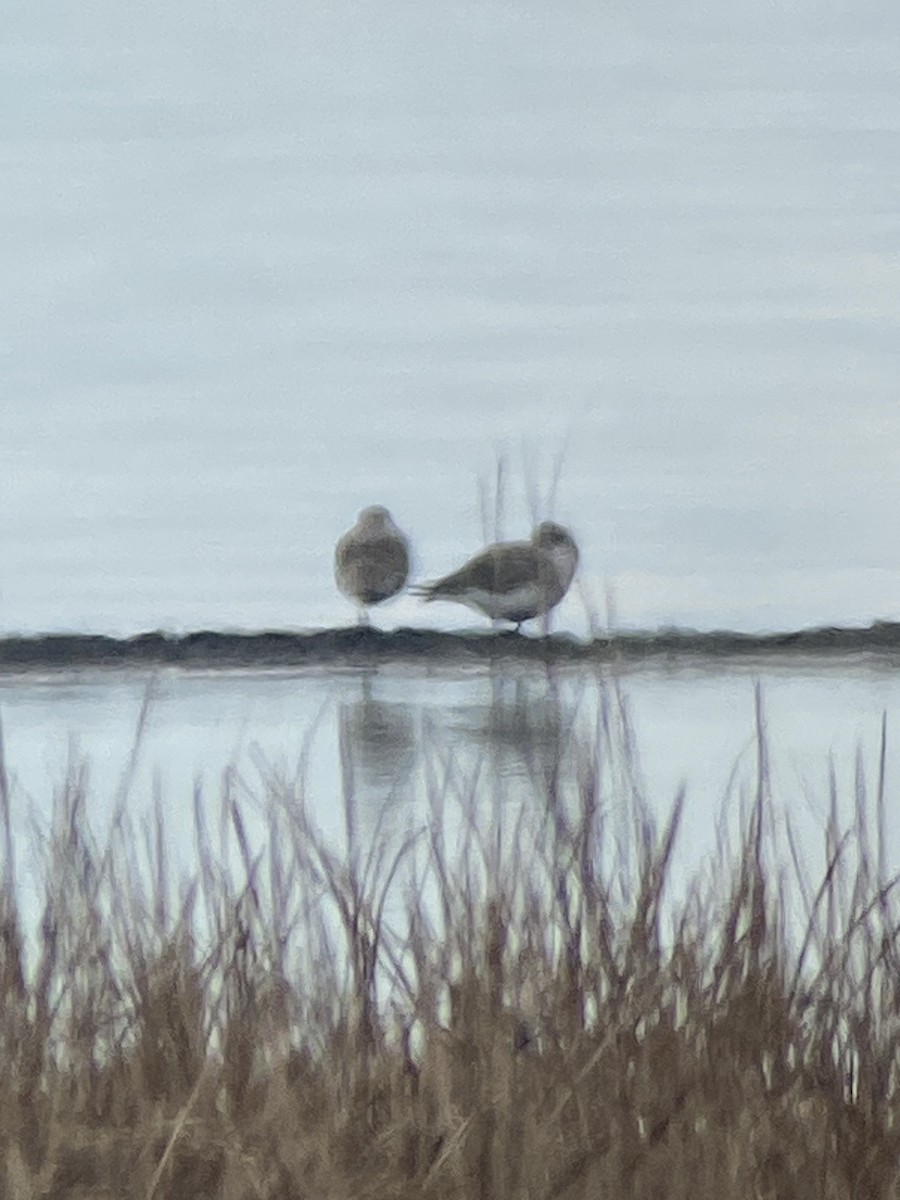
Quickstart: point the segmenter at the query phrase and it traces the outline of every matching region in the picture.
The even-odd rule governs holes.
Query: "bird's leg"
[[[365,606],[360,606],[358,610],[357,625],[362,628],[368,628],[370,624],[368,613]]]

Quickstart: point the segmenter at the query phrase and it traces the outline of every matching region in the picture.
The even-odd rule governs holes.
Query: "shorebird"
[[[455,601],[479,610],[492,619],[513,621],[518,632],[523,621],[548,612],[560,602],[571,584],[578,562],[578,548],[568,530],[553,522],[544,522],[535,527],[530,541],[498,543],[489,546],[454,572],[434,582],[410,590],[427,601],[440,600]]]
[[[338,540],[335,552],[335,579],[340,590],[358,605],[360,624],[367,621],[366,610],[368,606],[380,603],[398,593],[406,583],[409,571],[409,541],[395,524],[389,511],[381,506],[371,506],[360,511],[356,524]]]

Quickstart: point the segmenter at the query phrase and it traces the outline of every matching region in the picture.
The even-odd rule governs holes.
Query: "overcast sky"
[[[895,70],[900,11],[894,4],[765,6],[758,20],[692,5],[506,4],[195,3],[65,5],[13,0],[0,31],[0,269],[0,543],[0,630],[74,628],[124,632],[155,625],[327,625],[353,617],[332,582],[331,547],[364,503],[385,503],[414,538],[421,575],[454,567],[482,541],[477,484],[500,448],[511,456],[510,535],[528,531],[521,446],[525,444],[546,489],[556,454],[566,451],[555,514],[578,534],[591,603],[611,587],[621,622],[755,628],[900,616],[900,408],[897,395],[900,336],[900,91]],[[401,600],[384,620],[477,624],[468,612]],[[558,616],[564,628],[583,624],[582,599],[573,592]]]

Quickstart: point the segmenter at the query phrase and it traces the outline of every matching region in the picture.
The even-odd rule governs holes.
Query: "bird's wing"
[[[382,577],[401,588],[409,573],[409,551],[405,542],[397,538],[342,539],[337,548],[337,558],[343,570],[357,572],[362,579],[371,576]]]
[[[408,571],[409,563],[408,548],[402,540],[392,537],[385,537],[373,539],[353,539],[340,543],[338,549],[338,559],[345,568],[376,568],[387,572],[405,575]]]
[[[427,586],[428,594],[453,596],[473,590],[489,591],[498,595],[506,594],[535,581],[535,560],[534,547],[528,542],[492,546],[474,557],[455,572],[451,573]]]

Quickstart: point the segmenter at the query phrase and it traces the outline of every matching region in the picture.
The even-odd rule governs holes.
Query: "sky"
[[[786,5],[753,15],[738,7],[573,4],[560,13],[535,4],[238,4],[236,0],[124,10],[106,0],[78,8],[14,0],[0,36],[0,146],[5,184],[0,194],[0,544],[0,632],[76,629],[122,633],[153,627],[323,627],[353,619],[332,578],[332,546],[366,503],[386,503],[414,540],[419,578],[445,573],[484,544],[478,485],[507,457],[507,537],[529,532],[528,475],[547,493],[557,456],[564,461],[555,510],[582,546],[582,580],[558,611],[558,626],[584,632],[590,616],[631,626],[763,629],[900,617],[900,525],[892,520],[900,474],[900,411],[896,403],[900,277],[900,93],[895,70],[900,13],[886,4]],[[401,600],[384,611],[383,623],[477,624],[468,611]]]

